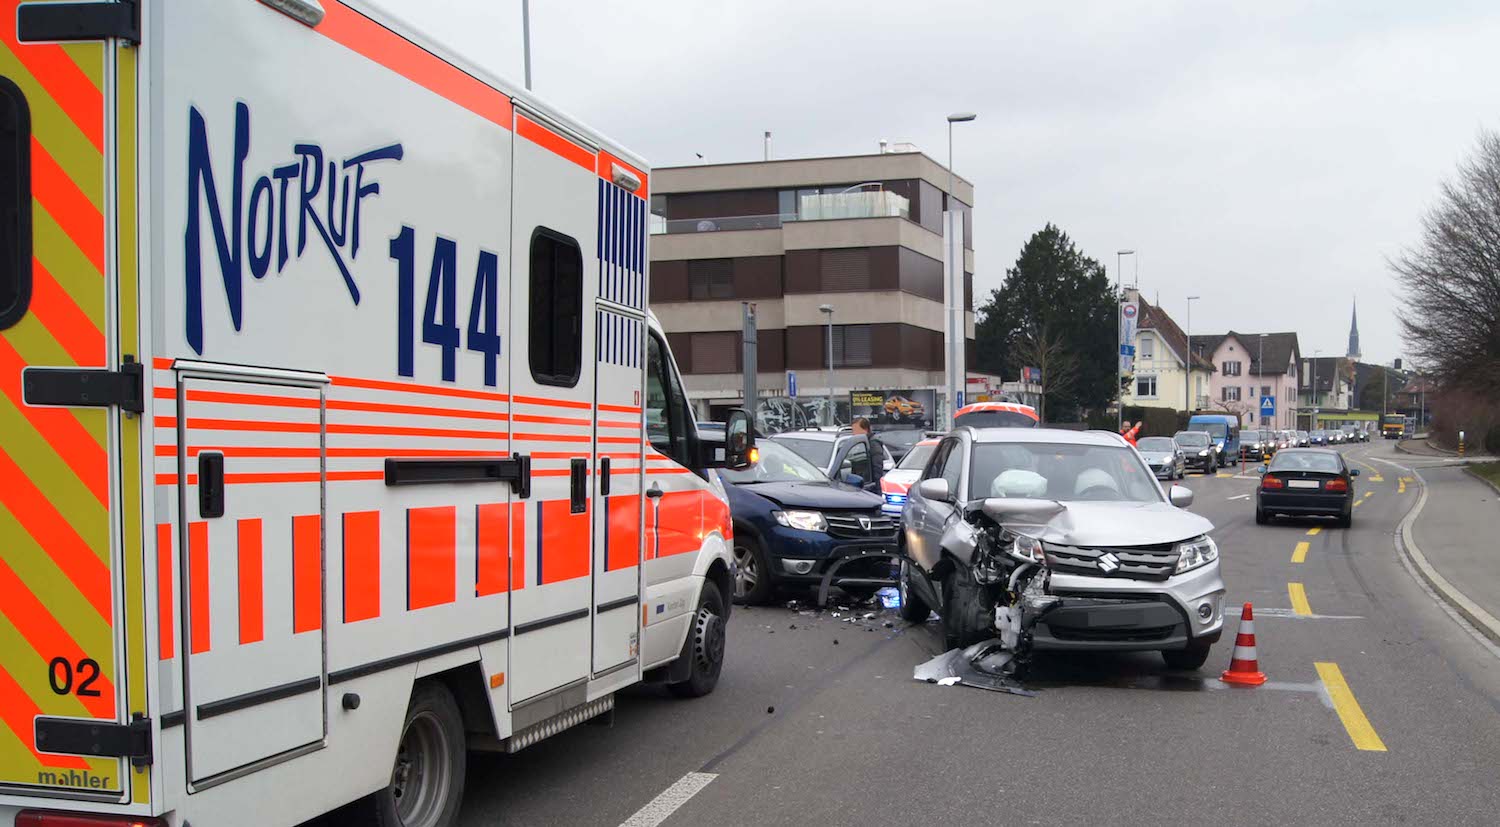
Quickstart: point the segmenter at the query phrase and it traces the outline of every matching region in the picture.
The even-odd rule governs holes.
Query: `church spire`
[[[1351,325],[1348,343],[1348,349],[1347,358],[1357,361],[1361,358],[1361,354],[1357,321],[1357,298],[1352,306]]]

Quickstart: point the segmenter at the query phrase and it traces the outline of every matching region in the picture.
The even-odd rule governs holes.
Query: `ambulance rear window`
[[[30,115],[26,102],[19,88],[6,78],[0,77],[0,331],[10,327],[25,315],[31,292],[31,240],[30,149]]]
[[[580,376],[583,303],[582,288],[582,258],[579,246],[575,240],[544,228],[538,228],[531,241],[529,358],[531,373],[537,383],[566,387],[575,386]]]

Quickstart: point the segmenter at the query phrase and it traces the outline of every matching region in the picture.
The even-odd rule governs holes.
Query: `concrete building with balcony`
[[[1136,289],[1126,290],[1128,299],[1138,302],[1140,308],[1134,344],[1136,349],[1133,378],[1123,393],[1123,404],[1187,411],[1209,408],[1209,391],[1215,370],[1213,363],[1201,354],[1190,353],[1187,336],[1175,320],[1160,307],[1149,303]]]
[[[968,363],[973,365],[972,251],[972,184],[956,176],[950,200],[947,169],[919,152],[886,152],[870,155],[656,168],[651,181],[650,303],[668,335],[689,396],[700,415],[715,416],[725,408],[742,404],[742,302],[754,302],[758,315],[757,383],[760,396],[785,395],[788,369],[797,372],[800,397],[822,398],[828,394],[828,316],[819,308],[831,305],[834,396],[845,399],[852,388],[934,388],[943,396],[945,299],[943,213],[949,202],[964,215],[963,309]]]

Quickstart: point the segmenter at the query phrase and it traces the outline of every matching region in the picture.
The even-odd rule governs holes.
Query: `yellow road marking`
[[[1313,614],[1309,605],[1303,584],[1298,582],[1293,582],[1288,584],[1289,595],[1293,610],[1297,615],[1306,616],[1310,616]]]
[[[1363,500],[1362,499],[1356,501],[1352,504],[1352,508],[1357,508],[1362,504]]]
[[[1231,478],[1234,476],[1228,473],[1222,472],[1216,474],[1216,478],[1224,479]]]
[[[1315,666],[1339,717],[1356,748],[1360,750],[1386,752],[1387,748],[1373,728],[1351,691],[1338,665],[1330,662],[1316,662]]]
[[[1367,499],[1368,498],[1372,496],[1375,492],[1371,491],[1368,491],[1363,494],[1363,498]]]
[[[1321,526],[1315,526],[1307,531],[1306,534],[1308,536],[1317,536],[1321,532],[1322,528]]]
[[[1293,563],[1304,563],[1311,544],[1306,541],[1297,543],[1291,561]]]

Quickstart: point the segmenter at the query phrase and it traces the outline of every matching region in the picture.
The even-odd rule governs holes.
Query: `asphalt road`
[[[1400,460],[1385,441],[1345,449],[1362,474],[1355,487],[1363,498],[1349,531],[1314,521],[1255,526],[1252,477],[1224,473],[1188,479],[1198,498],[1192,509],[1214,521],[1231,605],[1254,603],[1261,666],[1273,682],[1260,688],[1229,688],[1214,680],[1231,658],[1233,622],[1201,672],[1169,673],[1155,654],[1044,657],[1030,683],[1040,694],[1030,698],[914,682],[911,668],[940,650],[934,627],[910,627],[888,613],[854,624],[779,607],[734,610],[726,670],[715,694],[686,702],[650,689],[621,696],[613,727],[583,726],[511,756],[472,756],[462,825],[621,825],[668,790],[697,790],[663,824],[1048,824],[1069,822],[1178,824],[1301,823],[1500,823],[1500,659],[1446,613],[1404,568],[1392,536],[1419,491],[1383,460]],[[1292,562],[1300,542],[1308,543],[1301,562]],[[1306,602],[1292,598],[1298,583]]]

